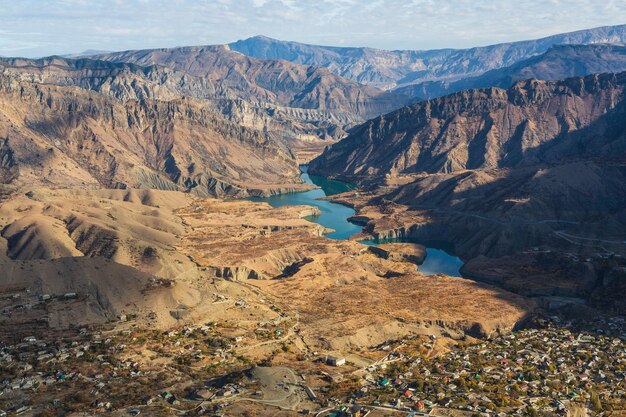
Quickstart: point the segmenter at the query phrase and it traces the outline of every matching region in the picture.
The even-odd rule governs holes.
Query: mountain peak
[[[285,41],[270,37],[262,34],[258,34],[247,38],[239,40],[235,43],[241,42],[242,43],[256,42],[275,43],[290,43],[289,41]]]

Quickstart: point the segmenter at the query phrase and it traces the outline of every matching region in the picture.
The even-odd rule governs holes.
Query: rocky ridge
[[[624,99],[625,73],[595,75],[550,82],[531,80],[518,82],[507,90],[494,88],[465,91],[414,105],[373,120],[356,129],[352,135],[328,149],[309,165],[309,172],[361,183],[360,192],[334,197],[354,208],[367,236],[379,239],[415,240],[420,242],[441,241],[452,246],[455,253],[465,261],[464,274],[528,295],[575,297],[590,300],[599,292],[606,294],[604,276],[619,276],[625,264],[626,250],[622,237],[626,228],[626,103]],[[604,306],[615,305],[614,297],[608,297]]]
[[[321,139],[336,139],[345,136],[345,130],[364,119],[359,115],[312,108],[297,108],[260,100],[249,94],[245,94],[223,86],[220,81],[192,75],[165,67],[154,65],[142,66],[126,63],[120,63],[91,59],[71,59],[59,57],[49,57],[36,60],[17,58],[0,59],[0,71],[7,76],[22,81],[43,84],[51,84],[63,86],[75,86],[109,95],[123,101],[149,99],[168,101],[186,97],[202,100],[203,104],[221,114],[230,121],[250,128],[269,131],[276,137],[292,146],[302,141],[309,141]]]
[[[309,169],[313,173],[350,180],[365,180],[405,174],[451,172],[467,169],[511,168],[544,163],[555,163],[563,160],[624,155],[623,123],[626,106],[624,99],[626,73],[596,75],[553,82],[533,80],[519,81],[507,90],[492,88],[465,91],[413,105],[369,121],[355,129],[350,136],[326,150],[320,157],[312,161]]]
[[[324,68],[297,64],[279,60],[264,60],[248,57],[232,50],[226,45],[220,45],[116,52],[90,57],[101,60],[120,63],[130,63],[146,67],[157,65],[193,76],[220,87],[231,98],[242,99],[253,106],[262,108],[270,106],[282,108],[296,109],[302,112],[309,111],[304,120],[315,118],[317,124],[334,124],[335,129],[344,129],[364,120],[400,107],[408,102],[407,97],[363,85],[336,75]],[[342,125],[336,121],[348,121]],[[282,109],[282,114],[288,113]],[[341,134],[332,137],[339,138]]]
[[[491,87],[508,88],[519,80],[531,79],[546,80],[558,80],[570,77],[583,76],[598,73],[618,73],[626,70],[626,47],[622,44],[593,44],[589,45],[556,45],[544,53],[515,63],[509,66],[488,71],[479,76],[466,78],[455,81],[429,81],[398,88],[397,91],[409,96],[415,96],[425,98],[433,98],[468,89]]]

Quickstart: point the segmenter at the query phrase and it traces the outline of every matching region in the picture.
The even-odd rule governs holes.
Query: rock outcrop
[[[397,262],[410,262],[419,265],[423,263],[426,257],[426,248],[422,245],[411,243],[386,243],[368,247],[368,250],[375,255],[381,258]]]

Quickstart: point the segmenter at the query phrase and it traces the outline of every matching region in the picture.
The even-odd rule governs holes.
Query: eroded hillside
[[[281,142],[267,134],[232,123],[193,99],[181,99],[166,101],[148,99],[120,101],[109,96],[75,87],[50,85],[18,81],[9,76],[1,76],[0,81],[1,96],[0,135],[2,139],[2,175],[6,184],[45,184],[57,187],[149,188],[190,191],[203,196],[265,194],[292,187],[299,187],[298,170],[294,156]]]
[[[404,174],[450,172],[467,169],[509,168],[597,157],[620,158],[625,152],[623,123],[626,106],[624,99],[626,73],[596,75],[553,82],[530,80],[518,82],[507,90],[495,88],[465,91],[413,105],[372,120],[355,129],[349,137],[331,147],[309,165],[311,172],[349,180],[364,180]]]
[[[469,332],[478,336],[508,330],[534,310],[532,303],[501,290],[458,278],[422,276],[409,258],[385,259],[358,242],[329,240],[321,236],[324,230],[301,217],[314,213],[314,207],[294,206],[274,209],[264,203],[202,199],[178,192],[127,190],[80,191],[35,189],[27,194],[16,195],[0,208],[2,253],[3,291],[26,291],[29,297],[51,296],[54,302],[40,306],[43,310],[15,311],[8,323],[23,325],[38,323],[44,315],[50,328],[59,328],[108,322],[123,314],[136,316],[139,321],[163,327],[216,319],[237,322],[244,316],[223,316],[223,309],[214,310],[209,300],[227,296],[257,306],[258,314],[270,314],[259,298],[269,298],[307,329],[306,344],[328,349],[349,349],[380,344],[395,332],[402,335],[448,332],[457,336]],[[471,294],[472,303],[458,294]],[[67,293],[77,294],[64,300]],[[363,303],[370,298],[377,302]]]
[[[497,284],[519,293],[535,296],[560,296],[594,301],[596,306],[619,310],[621,292],[610,296],[606,290],[614,281],[605,277],[623,276],[626,247],[622,238],[626,229],[626,167],[624,77],[623,73],[598,75],[555,82],[531,80],[517,83],[508,90],[494,89],[470,90],[421,103],[373,120],[356,129],[351,136],[328,149],[310,165],[309,171],[358,182],[365,187],[356,195],[338,196],[338,200],[355,207],[357,220],[365,226],[365,234],[380,239],[414,239],[421,242],[440,241],[450,246],[466,263],[461,272],[466,276]]]

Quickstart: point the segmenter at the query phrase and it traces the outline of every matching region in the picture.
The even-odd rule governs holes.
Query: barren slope
[[[297,218],[310,213],[306,207],[287,207],[272,209],[266,204],[236,202],[218,202],[210,200],[177,212],[193,228],[180,245],[201,266],[215,269],[220,275],[257,288],[291,317],[298,319],[296,325],[308,346],[325,349],[350,350],[354,348],[378,345],[388,339],[418,334],[447,334],[455,337],[465,333],[484,335],[508,330],[535,308],[533,303],[496,288],[462,279],[443,276],[427,277],[419,273],[410,259],[395,260],[384,259],[369,251],[367,246],[353,241],[338,241],[319,237],[319,226]],[[410,243],[407,252],[414,250]]]
[[[447,334],[459,338],[466,332],[483,335],[508,330],[534,310],[533,304],[504,291],[456,278],[441,277],[429,278],[418,273],[414,263],[380,258],[360,243],[321,238],[319,226],[300,218],[314,210],[309,207],[285,207],[275,209],[264,203],[202,199],[178,192],[127,190],[78,191],[35,189],[31,193],[14,195],[1,205],[0,268],[4,274],[0,283],[3,306],[15,294],[35,307],[28,309],[11,308],[12,315],[0,319],[7,326],[34,326],[43,321],[54,328],[114,321],[121,314],[136,315],[139,322],[161,327],[212,320],[224,320],[239,328],[254,330],[260,321],[275,319],[278,315],[270,307],[277,304],[285,313],[285,319],[306,329],[305,343],[322,348],[346,349],[376,345],[390,338],[418,334]],[[42,303],[39,297],[45,293],[52,298]]]
[[[235,125],[192,99],[179,99],[166,102],[155,100],[130,100],[123,102],[108,96],[74,87],[66,87],[18,81],[9,76],[0,76],[0,137],[2,141],[0,174],[4,183],[27,184],[48,184],[56,186],[86,185],[113,188],[152,188],[190,191],[200,195],[237,195],[262,194],[285,188],[285,184],[299,182],[297,165],[294,157],[278,140],[258,131]]]
[[[233,51],[227,46],[200,46],[120,52],[95,56],[95,58],[110,61],[131,63],[144,66],[153,65],[163,66],[195,76],[203,78],[213,83],[219,83],[222,88],[227,89],[238,97],[250,101],[268,102],[295,108],[323,110],[345,115],[352,115],[366,119],[389,111],[406,103],[406,98],[371,87],[361,85],[338,76],[323,68],[295,64],[278,60],[261,60],[249,57]]]
[[[361,180],[421,172],[452,172],[465,169],[503,168],[593,157],[611,157],[623,154],[626,149],[623,138],[626,107],[624,100],[626,73],[597,75],[554,82],[531,80],[518,82],[506,91],[495,88],[465,91],[413,105],[369,121],[354,130],[349,137],[332,146],[310,164],[310,173],[352,180]]]

